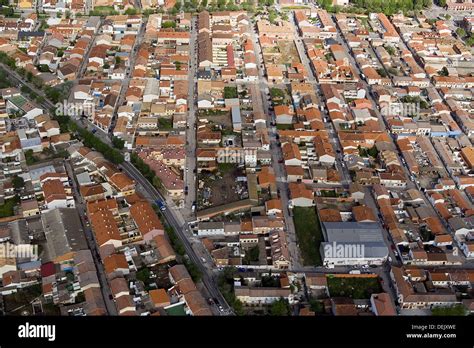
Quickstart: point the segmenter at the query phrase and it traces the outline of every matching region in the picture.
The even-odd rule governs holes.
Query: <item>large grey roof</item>
[[[50,259],[53,259],[69,252],[83,250],[88,248],[83,229],[76,209],[70,208],[57,208],[42,214],[43,225],[48,247],[48,255]]]
[[[330,242],[383,242],[383,230],[379,223],[375,222],[327,222],[323,223],[326,231],[327,241]]]

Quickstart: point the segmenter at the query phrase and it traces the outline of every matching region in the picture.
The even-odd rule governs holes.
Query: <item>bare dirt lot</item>
[[[277,46],[270,48],[264,48],[263,51],[265,64],[289,64],[293,62],[300,62],[299,56],[294,41],[290,40],[279,40]]]
[[[237,167],[237,165],[227,163],[225,164],[219,164],[219,176],[215,173],[208,173],[204,172],[199,175],[199,181],[204,182],[204,186],[198,189],[198,205],[199,209],[202,209],[229,203],[248,198],[247,182],[238,182],[236,177],[243,176],[242,170]]]

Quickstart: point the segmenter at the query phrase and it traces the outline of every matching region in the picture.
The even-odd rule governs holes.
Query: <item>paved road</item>
[[[94,33],[93,37],[88,46],[85,55],[84,55],[78,70],[77,75],[76,81],[84,76],[84,74],[86,71],[86,66],[87,68],[90,53],[95,44],[96,39],[98,35],[102,33],[102,29],[103,19],[101,16],[100,20],[99,27],[95,33]]]
[[[91,251],[98,276],[99,281],[103,298],[109,315],[118,315],[117,309],[114,300],[111,298],[112,294],[108,282],[103,264],[101,261],[99,252],[95,238],[95,236],[90,227],[86,219],[86,206],[82,200],[71,164],[69,160],[65,160],[65,165],[69,178],[71,178],[73,185],[73,190],[76,203],[76,209],[79,213],[80,219],[86,238],[89,249]]]
[[[282,157],[282,152],[278,142],[275,136],[276,129],[269,126],[276,121],[274,114],[270,109],[270,104],[267,92],[269,90],[268,81],[264,74],[264,62],[261,47],[257,39],[256,24],[252,20],[250,31],[250,38],[253,43],[257,60],[257,69],[259,73],[258,83],[253,86],[254,94],[260,94],[260,96],[256,95],[251,95],[254,102],[254,110],[263,112],[267,117],[267,125],[270,131],[270,147],[272,158],[272,167],[277,178],[286,178],[286,173],[284,165],[278,162]],[[285,221],[288,247],[291,259],[290,262],[293,267],[300,267],[301,259],[293,219],[288,209],[290,198],[288,192],[288,183],[284,180],[277,180],[277,188],[280,193],[280,197],[282,204],[283,213]]]
[[[180,214],[179,209],[175,207],[168,206],[163,214],[168,222],[174,229],[183,243],[186,253],[190,260],[195,263],[202,273],[203,274],[202,281],[210,297],[217,299],[219,304],[223,307],[226,312],[231,312],[231,309],[221,294],[218,289],[212,273],[208,268],[204,266],[202,260],[197,255],[189,239],[191,232]],[[128,162],[124,162],[121,166],[125,172],[137,182],[146,191],[147,195],[153,200],[158,200],[165,201],[165,199],[159,191],[145,179],[137,169],[133,165]]]
[[[130,53],[130,57],[129,64],[126,70],[125,78],[121,81],[121,86],[118,98],[114,108],[114,110],[108,131],[111,136],[116,124],[118,116],[117,112],[118,108],[124,104],[126,95],[133,71],[137,57],[137,53],[140,47],[144,37],[148,18],[144,17],[142,21],[139,29],[135,38],[134,44]],[[111,81],[117,81],[116,79]]]
[[[196,132],[195,128],[196,120],[196,111],[197,96],[195,95],[196,91],[196,86],[197,80],[196,76],[197,66],[197,29],[196,31],[197,23],[196,17],[193,17],[191,26],[189,51],[190,55],[188,78],[188,113],[186,135],[186,162],[184,174],[185,185],[188,187],[188,193],[185,197],[184,206],[182,209],[182,215],[194,221],[195,214],[192,210],[192,203],[196,200],[197,192],[196,177],[197,173],[196,164]],[[193,172],[196,168],[196,174]]]
[[[221,305],[226,313],[232,313],[232,310],[223,297],[218,288],[214,280],[212,271],[208,268],[210,264],[208,254],[203,251],[204,247],[201,243],[196,243],[184,220],[177,208],[168,200],[171,206],[166,210],[165,217],[170,224],[174,227],[185,247],[186,253],[191,259],[203,272],[203,282],[210,296],[218,300],[218,305]],[[158,199],[166,201],[157,191],[130,162],[123,162],[123,168],[146,192],[148,197],[155,201]],[[41,106],[47,110],[54,108],[54,104],[49,101],[43,91],[37,88],[33,85],[25,80],[15,72],[11,70],[6,66],[0,63],[0,67],[9,72],[9,76],[15,79],[20,83],[29,87],[37,94],[45,98]],[[101,140],[110,145],[111,141],[105,132],[97,132],[96,134]],[[84,128],[84,121],[71,118],[80,128]],[[191,242],[198,251],[199,257],[194,251]],[[202,262],[202,257],[207,258],[206,262]],[[189,238],[186,236],[185,231],[188,232]]]
[[[325,101],[319,82],[313,71],[312,63],[310,61],[303,41],[297,26],[294,15],[290,15],[290,21],[294,29],[295,43],[299,56],[305,68],[308,82],[312,84],[320,101]],[[348,170],[343,158],[343,153],[339,138],[336,133],[335,126],[329,121],[328,122],[324,122],[326,131],[327,131],[330,141],[336,154],[335,166],[341,178],[341,183],[343,187],[347,189],[352,181]],[[328,116],[327,108],[323,107],[321,111],[323,119],[329,120],[329,114]]]

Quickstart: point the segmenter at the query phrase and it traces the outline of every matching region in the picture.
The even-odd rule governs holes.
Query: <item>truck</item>
[[[156,203],[161,211],[165,211],[166,209],[166,205],[163,201],[159,200],[156,200]]]

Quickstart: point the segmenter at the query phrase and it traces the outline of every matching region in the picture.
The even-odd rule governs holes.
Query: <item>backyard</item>
[[[6,313],[14,315],[19,315],[25,313],[32,314],[32,308],[31,303],[36,299],[41,298],[42,291],[41,284],[36,284],[25,288],[20,291],[3,297],[4,303],[4,308]]]
[[[233,163],[218,163],[218,173],[210,173],[206,172],[200,173],[199,178],[200,185],[198,192],[198,205],[199,209],[202,209],[214,206],[218,206],[224,204],[248,198],[248,194],[247,183],[243,181],[237,181],[237,177],[243,176],[242,169],[238,168],[237,164]]]
[[[378,277],[336,277],[329,275],[327,279],[329,293],[331,297],[349,297],[353,299],[366,299],[370,298],[371,294],[381,292],[382,290]]]
[[[295,207],[293,210],[294,218],[293,216],[298,241],[302,256],[304,265],[313,265],[317,266],[322,265],[322,262],[319,247],[320,249],[320,244],[323,240],[323,237],[319,220],[314,207]]]
[[[16,197],[5,200],[4,204],[0,206],[0,218],[9,217],[14,215],[14,207],[19,203],[19,199],[18,196],[14,196]]]

